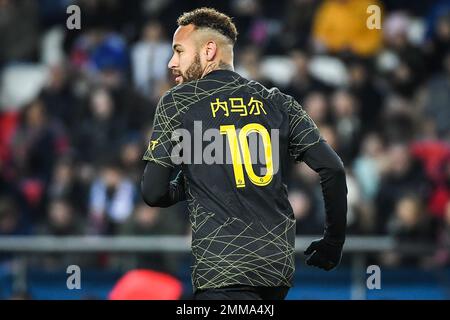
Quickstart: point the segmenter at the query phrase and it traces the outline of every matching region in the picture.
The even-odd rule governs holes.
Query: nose
[[[176,54],[174,53],[168,63],[168,67],[169,69],[173,69],[177,67],[178,66],[178,62],[176,56]]]

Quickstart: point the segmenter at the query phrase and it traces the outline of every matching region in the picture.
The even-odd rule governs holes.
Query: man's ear
[[[207,42],[205,47],[206,59],[208,62],[214,60],[215,57],[217,53],[217,44],[213,41],[211,40]]]

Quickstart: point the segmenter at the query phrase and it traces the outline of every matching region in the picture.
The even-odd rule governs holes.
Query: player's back
[[[206,198],[215,213],[220,210],[220,218],[240,218],[247,224],[269,220],[271,225],[275,218],[279,221],[289,215],[290,208],[281,179],[280,153],[288,157],[287,148],[289,129],[287,110],[283,111],[281,106],[274,104],[275,93],[269,91],[258,83],[248,81],[234,72],[221,70],[214,72],[201,80],[190,82],[175,89],[173,93],[176,104],[183,109],[186,105],[186,110],[181,118],[181,127],[189,132],[192,141],[183,145],[183,152],[191,152],[190,157],[183,158],[189,163],[182,166],[190,191],[195,192],[195,197]]]
[[[274,88],[269,90],[257,82],[245,79],[233,71],[216,70],[201,79],[176,86],[162,98],[157,112],[154,129],[162,132],[146,156],[148,160],[159,161],[165,166],[181,162],[183,172],[193,234],[192,249],[196,260],[193,272],[194,288],[219,287],[236,284],[244,284],[256,286],[270,286],[291,285],[294,268],[295,220],[288,200],[286,187],[283,182],[289,155],[299,157],[308,146],[320,140],[317,128],[295,100]]]

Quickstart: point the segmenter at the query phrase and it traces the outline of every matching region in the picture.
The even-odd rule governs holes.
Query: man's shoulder
[[[283,92],[277,87],[272,87],[268,88],[263,84],[255,80],[249,80],[248,85],[253,88],[253,91],[256,92],[265,99],[273,101],[278,104],[279,103],[285,104],[286,103],[291,103],[293,99],[293,97]]]
[[[168,98],[175,99],[186,96],[194,95],[200,93],[199,89],[203,89],[201,85],[201,79],[197,80],[194,80],[178,84],[171,88],[167,90],[163,96],[167,96]]]
[[[194,88],[195,84],[191,83],[194,81],[180,84],[173,87],[164,92],[160,99],[158,104],[160,108],[166,110],[170,109],[172,113],[182,114],[186,112],[190,107],[194,103],[199,99],[195,97],[199,95]]]
[[[193,80],[195,81],[191,81],[179,84],[165,91],[163,95],[161,96],[161,100],[166,101],[175,101],[177,97],[178,97],[183,94],[195,93],[198,86],[198,80]]]
[[[170,89],[164,92],[160,98],[158,104],[162,106],[162,105],[166,105],[172,103],[173,103],[174,99],[173,98],[173,88]]]

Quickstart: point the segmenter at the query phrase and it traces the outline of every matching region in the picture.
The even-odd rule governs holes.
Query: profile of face
[[[102,179],[107,188],[113,188],[118,186],[122,180],[122,176],[121,172],[119,168],[115,166],[107,166],[102,169],[101,177]]]
[[[154,207],[149,207],[149,206],[145,204],[141,204],[139,205],[138,205],[135,211],[135,215],[134,217],[135,221],[140,227],[144,228],[148,228],[153,226],[158,222],[159,214],[159,209]]]
[[[321,125],[319,128],[320,131],[322,136],[333,149],[336,150],[339,148],[339,138],[337,134],[335,129],[332,126],[328,125]]]
[[[139,144],[135,142],[129,142],[122,147],[121,154],[121,159],[123,163],[127,166],[131,167],[136,164],[140,162],[140,154],[141,150]]]
[[[295,66],[295,68],[297,72],[296,73],[301,75],[302,76],[306,76],[308,73],[308,58],[306,54],[303,51],[299,50],[293,50],[290,55],[291,59]]]
[[[310,212],[311,202],[307,195],[304,192],[300,191],[292,191],[294,192],[290,192],[288,198],[294,213],[294,217],[298,220],[300,220],[306,218]]]
[[[335,114],[339,118],[344,118],[353,115],[356,111],[356,104],[355,97],[348,92],[343,90],[339,90],[332,94],[331,101],[332,108]]]
[[[446,225],[450,226],[450,199],[445,206],[444,213],[444,218]]]
[[[56,166],[53,173],[54,177],[54,179],[57,183],[64,184],[69,184],[71,181],[73,177],[73,168],[70,163],[65,162],[61,162],[56,165]]]
[[[312,92],[306,96],[304,106],[306,110],[310,116],[316,124],[321,124],[325,122],[327,116],[328,110],[328,106],[327,102],[326,97],[323,93],[319,92]]]
[[[198,80],[202,77],[206,62],[209,59],[215,54],[215,44],[214,47],[214,52],[209,52],[207,47],[200,46],[196,37],[196,32],[198,32],[192,24],[181,26],[175,31],[173,38],[173,55],[168,64],[168,68],[171,69],[174,79],[177,84],[194,80]]]
[[[376,133],[369,133],[364,139],[362,145],[362,150],[365,155],[369,157],[375,157],[379,156],[383,154],[383,143],[380,136]]]
[[[402,225],[407,227],[411,227],[415,226],[419,223],[422,212],[421,209],[421,205],[420,201],[414,198],[408,197],[404,197],[399,200],[396,205],[396,215]]]
[[[29,127],[37,128],[41,128],[45,124],[46,114],[46,109],[41,100],[36,100],[31,103],[31,104],[27,110],[25,110],[25,121]]]
[[[412,158],[409,150],[407,145],[403,144],[396,144],[391,146],[388,150],[388,155],[390,166],[390,170],[393,175],[400,176],[406,173],[411,167],[412,162]]]
[[[113,113],[114,105],[112,98],[110,94],[107,90],[103,89],[96,89],[91,95],[90,100],[91,108],[92,112],[96,118],[101,119],[106,119],[110,117]]]
[[[50,204],[48,216],[49,222],[53,225],[59,227],[66,227],[72,222],[73,216],[72,208],[69,203],[63,200],[55,200]]]
[[[143,36],[145,40],[149,41],[156,42],[160,40],[162,36],[162,28],[160,24],[152,21],[146,25],[143,31]]]

